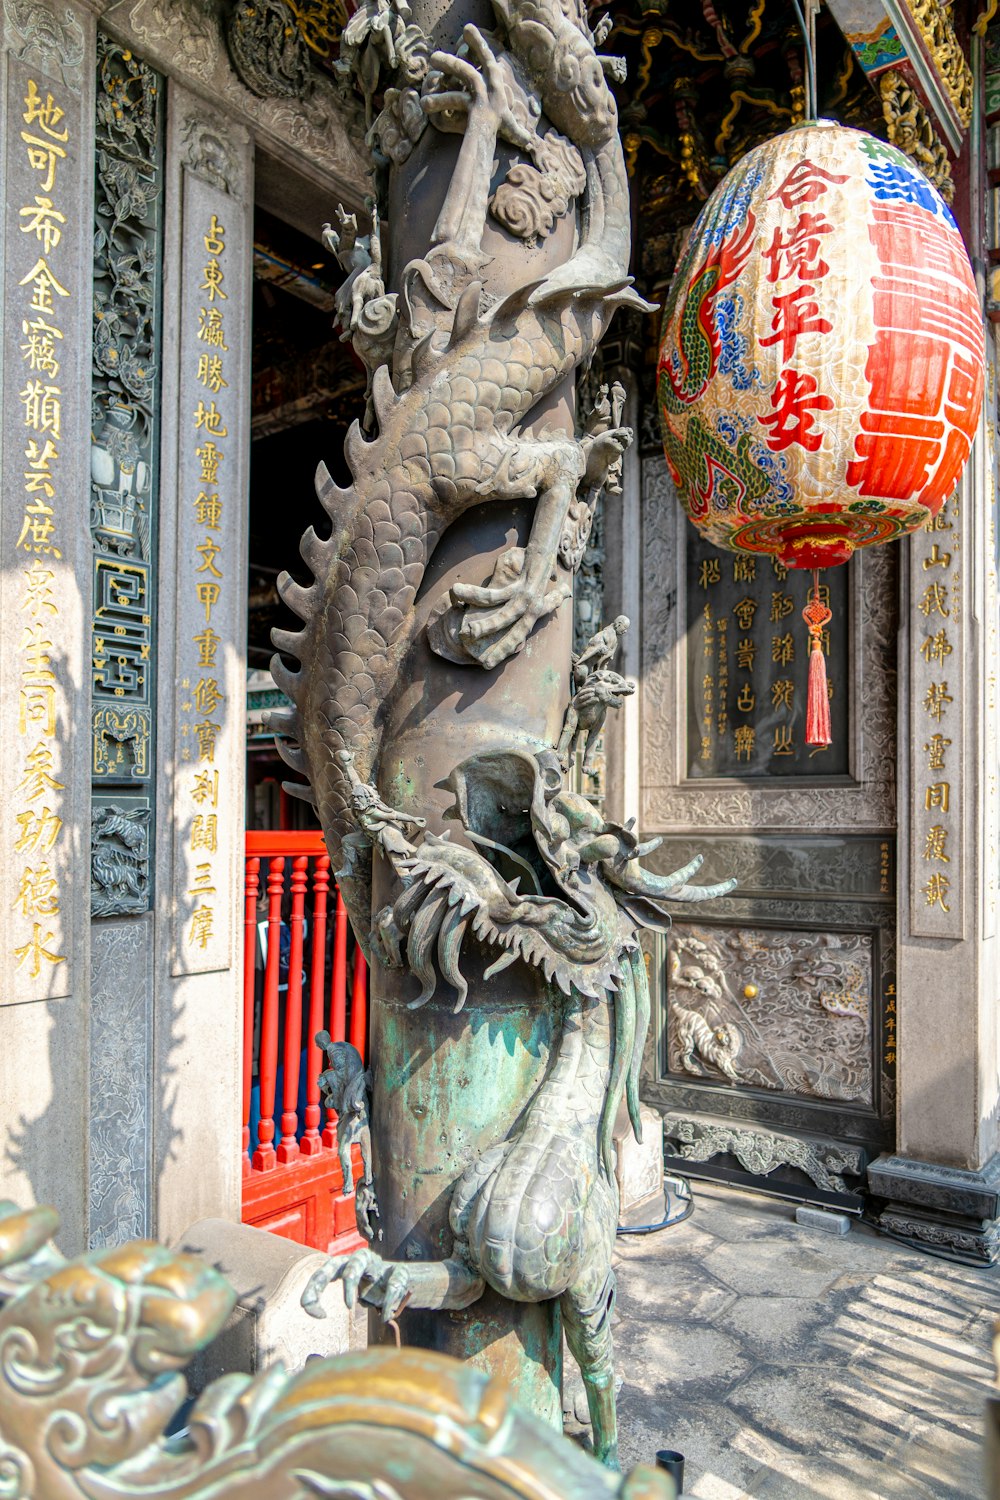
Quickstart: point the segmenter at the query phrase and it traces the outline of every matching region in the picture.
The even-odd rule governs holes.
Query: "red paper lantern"
[[[694,225],[665,308],[658,372],[658,397],[666,458],[689,519],[714,544],[730,550],[776,556],[786,567],[815,569],[845,562],[856,549],[905,535],[937,513],[961,477],[979,420],[984,374],[982,310],[964,244],[946,203],[906,156],[867,134],[821,120],[799,126],[749,152],[716,189]],[[813,675],[824,670],[817,640],[824,622],[817,594],[806,613],[813,644],[808,743],[830,742]]]

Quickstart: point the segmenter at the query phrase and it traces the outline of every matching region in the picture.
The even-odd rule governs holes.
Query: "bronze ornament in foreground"
[[[503,1385],[452,1359],[424,1351],[379,1349],[311,1363],[295,1377],[276,1366],[255,1376],[231,1373],[212,1383],[196,1401],[179,1436],[163,1437],[188,1395],[182,1368],[219,1332],[236,1299],[224,1277],[200,1260],[142,1240],[66,1261],[50,1243],[59,1218],[49,1207],[23,1211],[0,1202],[0,1492],[6,1500],[203,1500],[223,1494],[262,1500],[545,1500],[673,1500],[672,1481],[641,1467],[626,1478],[611,1476],[580,1450],[513,1405]]]

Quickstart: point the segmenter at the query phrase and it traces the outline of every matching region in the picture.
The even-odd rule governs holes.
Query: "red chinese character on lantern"
[[[793,167],[770,198],[779,200],[787,210],[811,203],[828,191],[828,185],[845,183],[847,175],[830,174],[806,158]]]
[[[865,371],[870,381],[869,408],[860,418],[861,431],[855,441],[855,457],[847,467],[847,482],[865,495],[904,500],[915,498],[933,508],[954,488],[971,444],[976,425],[969,400],[977,379],[976,331],[968,317],[947,305],[947,275],[952,269],[949,245],[939,254],[920,218],[904,221],[877,211],[869,234],[879,258],[881,273],[872,278],[875,337]],[[900,338],[906,337],[909,360],[894,358],[892,352]],[[922,371],[918,387],[912,381],[912,368]],[[929,259],[931,271],[922,266]]]
[[[833,326],[828,319],[821,317],[819,305],[814,299],[815,287],[806,283],[789,292],[772,297],[772,305],[775,310],[771,323],[772,333],[760,340],[761,347],[767,347],[781,342],[783,361],[788,361],[793,355],[798,336],[808,333],[829,333]]]
[[[775,226],[771,244],[763,255],[769,265],[767,280],[772,283],[783,277],[796,277],[800,280],[820,279],[828,273],[829,265],[819,257],[822,235],[832,233],[834,226],[821,215],[804,212],[786,234],[780,225]]]
[[[775,409],[772,414],[758,418],[761,424],[772,429],[770,436],[765,440],[772,451],[783,451],[793,443],[797,443],[811,453],[817,451],[822,443],[822,432],[815,429],[813,410],[832,410],[834,401],[827,395],[818,393],[818,383],[813,375],[785,368],[781,373],[771,398],[771,404]]]

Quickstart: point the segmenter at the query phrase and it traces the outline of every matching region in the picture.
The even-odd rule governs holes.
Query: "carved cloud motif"
[[[584,187],[586,179],[581,155],[574,145],[554,130],[550,130],[541,140],[535,156],[536,165],[519,163],[511,167],[505,179],[490,201],[490,210],[494,218],[510,232],[533,246],[550,233],[557,219],[565,215]]]

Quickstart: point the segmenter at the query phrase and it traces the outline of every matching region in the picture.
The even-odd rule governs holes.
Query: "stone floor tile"
[[[736,1300],[738,1294],[707,1273],[697,1258],[667,1259],[650,1258],[628,1260],[625,1275],[619,1267],[619,1309],[623,1317],[636,1316],[656,1316],[662,1308],[673,1323],[678,1317],[707,1322],[721,1316]]]
[[[732,1483],[713,1472],[703,1472],[696,1477],[692,1485],[688,1484],[687,1476],[685,1471],[685,1487],[683,1500],[708,1500],[742,1500],[749,1493],[738,1485]]]
[[[695,1223],[692,1219],[670,1228],[643,1235],[620,1235],[616,1241],[615,1256],[621,1258],[654,1259],[662,1261],[666,1255],[670,1258],[703,1255],[720,1243],[720,1237],[715,1234],[708,1223]]]
[[[673,1412],[676,1403],[722,1398],[735,1382],[747,1374],[750,1366],[742,1354],[739,1341],[710,1325],[679,1320],[669,1324],[648,1319],[640,1329],[631,1328],[627,1341],[627,1358],[619,1362],[619,1369],[625,1377],[626,1389],[636,1386],[646,1398]]]
[[[766,1441],[804,1459],[836,1458],[846,1451],[852,1455],[852,1462],[880,1462],[898,1435],[892,1410],[879,1409],[864,1399],[864,1392],[849,1392],[846,1400],[839,1388],[838,1367],[817,1366],[789,1371],[778,1365],[760,1365],[729,1392],[725,1405]]]
[[[787,1205],[715,1185],[695,1184],[697,1213],[681,1227],[618,1245],[621,1323],[616,1331],[619,1366],[626,1376],[620,1402],[623,1457],[627,1465],[651,1458],[659,1446],[675,1447],[686,1454],[686,1496],[707,1500],[979,1500],[983,1490],[979,1472],[984,1396],[989,1382],[993,1316],[1000,1312],[1000,1285],[996,1273],[950,1265],[855,1227],[842,1240],[803,1230],[790,1220]]]
[[[960,1431],[951,1426],[947,1430],[938,1425],[923,1423],[906,1441],[894,1456],[901,1469],[916,1482],[924,1483],[933,1495],[973,1497],[982,1492],[982,1419]]]
[[[685,1496],[712,1497],[742,1496],[761,1467],[760,1450],[739,1443],[741,1424],[719,1404],[665,1407],[662,1403],[637,1401],[638,1391],[624,1389],[620,1404],[623,1412],[621,1453],[623,1469],[640,1462],[654,1462],[656,1450],[669,1448],[682,1453],[685,1459]]]
[[[972,1288],[958,1289],[950,1282],[928,1286],[918,1277],[912,1276],[912,1266],[904,1265],[895,1271],[884,1268],[868,1275],[860,1268],[842,1278],[845,1286],[851,1282],[863,1291],[864,1300],[872,1307],[877,1307],[888,1325],[893,1317],[902,1318],[912,1325],[923,1324],[945,1333],[958,1333],[988,1305],[997,1306],[995,1287],[982,1287],[977,1279]]]
[[[742,1295],[819,1296],[838,1279],[841,1269],[822,1252],[797,1244],[777,1246],[766,1240],[723,1244],[710,1251],[703,1259],[704,1270]]]
[[[767,1295],[763,1296],[737,1296],[718,1313],[715,1319],[716,1327],[738,1339],[743,1354],[748,1360],[789,1366],[822,1364],[826,1360],[849,1359],[854,1351],[851,1341],[840,1333],[835,1321],[831,1322],[831,1308],[827,1299]]]
[[[760,1195],[748,1195],[748,1202],[735,1212],[730,1208],[728,1200],[721,1200],[714,1191],[714,1185],[691,1183],[695,1207],[689,1223],[708,1230],[718,1238],[731,1242],[754,1239],[787,1237],[792,1243],[803,1234],[794,1217],[794,1206],[779,1200],[765,1198]]]
[[[747,1493],[749,1500],[937,1500],[936,1492],[912,1476],[896,1471],[880,1471],[824,1459],[804,1460],[789,1455],[779,1461],[778,1465],[757,1475]],[[971,1494],[964,1494],[961,1500],[975,1500]]]

